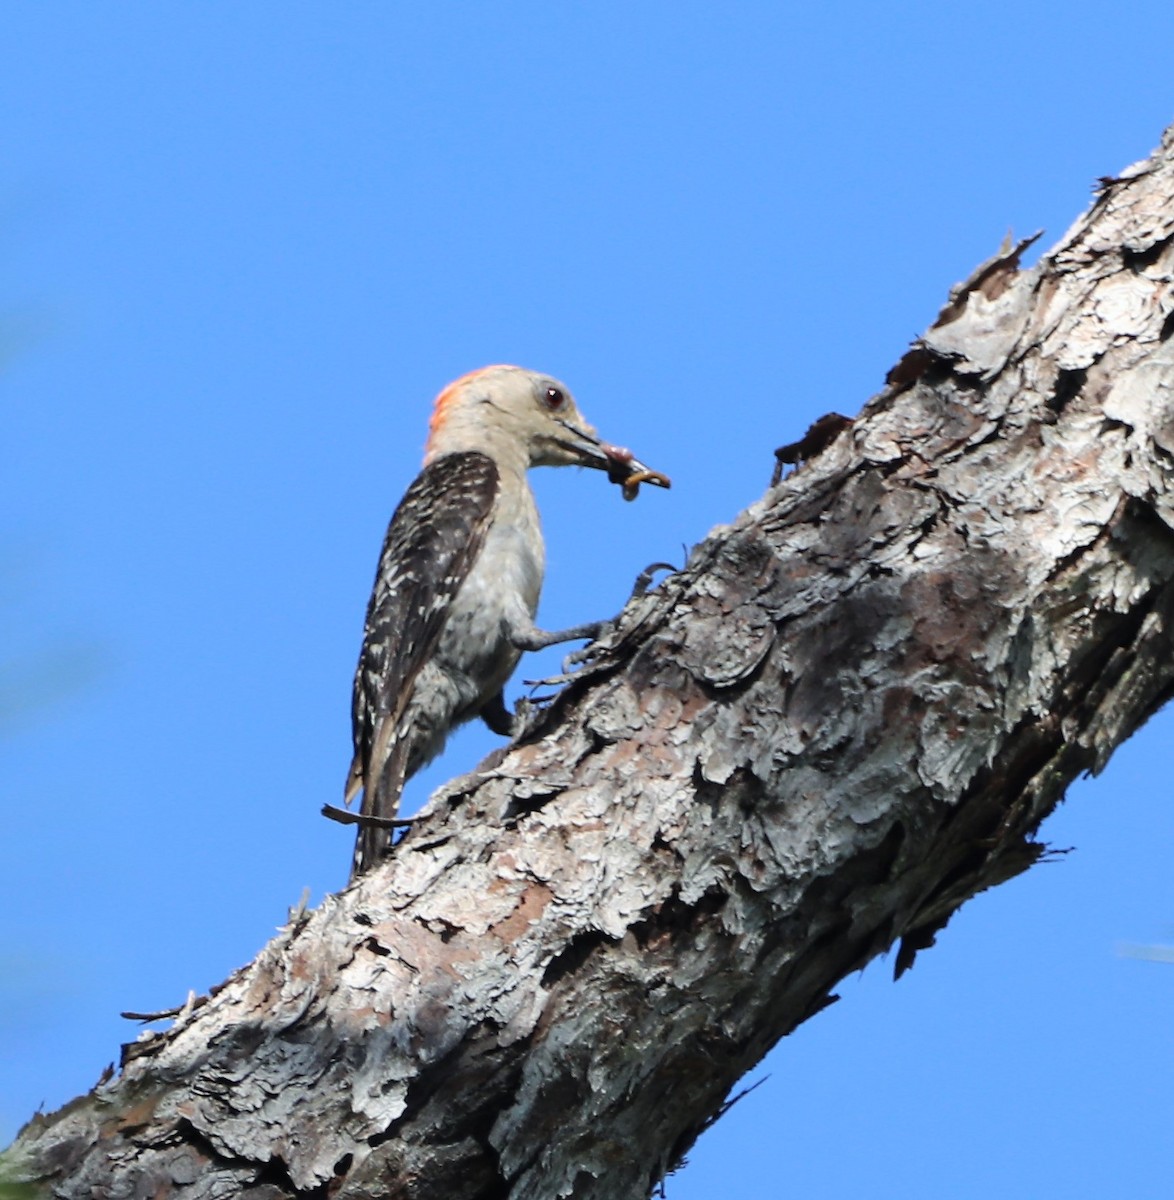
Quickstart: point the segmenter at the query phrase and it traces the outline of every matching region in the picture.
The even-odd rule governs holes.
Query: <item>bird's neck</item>
[[[511,475],[523,480],[530,464],[528,449],[522,441],[505,431],[461,419],[455,415],[433,434],[426,447],[424,461],[425,465],[444,455],[460,452],[478,452],[486,455],[494,461],[502,475]]]

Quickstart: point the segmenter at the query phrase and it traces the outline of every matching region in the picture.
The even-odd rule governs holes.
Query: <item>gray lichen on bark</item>
[[[1034,268],[1020,268],[1023,245],[1006,247],[965,282],[850,427],[695,549],[684,569],[630,604],[589,663],[503,756],[437,793],[389,863],[291,925],[206,1002],[127,1048],[120,1074],[21,1132],[13,1162],[61,1196],[362,1196],[609,1200],[646,1195],[720,1107],[729,1087],[781,1037],[829,1002],[838,979],[894,946],[902,971],[968,897],[1028,868],[1044,851],[1033,835],[1078,772],[1095,770],[1174,690],[1174,137],[1149,160],[1102,184],[1092,208]]]

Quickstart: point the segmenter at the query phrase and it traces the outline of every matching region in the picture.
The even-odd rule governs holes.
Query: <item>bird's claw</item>
[[[637,599],[646,595],[651,587],[653,579],[656,573],[661,570],[674,572],[678,569],[671,564],[663,562],[655,562],[646,567],[637,577],[630,592],[629,600]]]
[[[598,656],[598,647],[599,637],[567,655],[562,661],[562,673],[565,678],[571,676],[576,669],[588,663]]]
[[[606,643],[616,631],[623,613],[609,620],[598,623],[590,635],[591,641],[568,654],[562,661],[562,676],[567,678],[577,669],[588,665],[603,655]],[[655,574],[660,571],[675,572],[678,568],[667,562],[655,562],[646,567],[637,577],[633,585],[628,602],[645,597],[651,588]]]

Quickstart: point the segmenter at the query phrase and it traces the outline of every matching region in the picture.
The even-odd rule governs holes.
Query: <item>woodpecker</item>
[[[375,864],[391,846],[388,821],[395,818],[404,781],[440,753],[450,730],[480,715],[497,733],[509,734],[512,722],[502,691],[522,652],[597,634],[599,622],[551,633],[534,625],[544,571],[544,546],[536,503],[525,474],[530,467],[576,465],[601,469],[632,498],[642,481],[668,487],[668,478],[645,467],[626,450],[601,441],[583,418],[566,386],[551,376],[503,364],[467,374],[445,388],[435,401],[422,469],[395,509],[385,538],[366,615],[364,637],[353,686],[352,721],[354,753],[344,793],[346,805],[363,792],[352,879]]]

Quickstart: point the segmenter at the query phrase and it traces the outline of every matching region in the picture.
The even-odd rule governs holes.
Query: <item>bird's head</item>
[[[522,467],[580,465],[607,471],[613,481],[621,483],[640,472],[656,477],[648,480],[667,487],[667,480],[646,468],[623,449],[602,441],[583,417],[569,389],[554,377],[514,366],[489,366],[461,377],[439,393],[433,412],[424,462],[456,449],[481,449],[501,459],[516,459]]]

